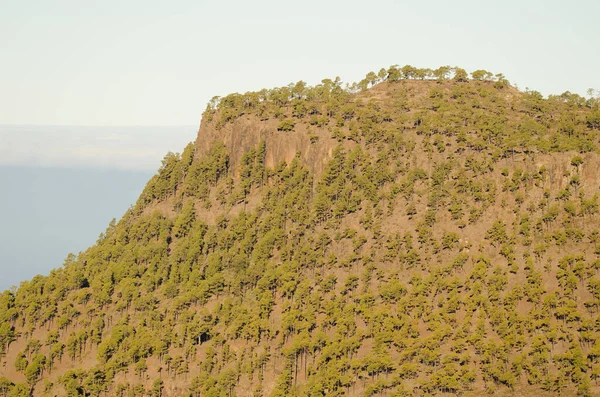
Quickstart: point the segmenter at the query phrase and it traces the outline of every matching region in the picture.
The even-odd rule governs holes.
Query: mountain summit
[[[112,222],[92,248],[66,259],[64,266],[0,295],[0,396],[412,396],[452,394],[473,395],[597,395],[600,391],[600,231],[598,200],[600,185],[600,100],[569,93],[545,98],[536,91],[518,91],[500,74],[443,67],[434,70],[392,66],[349,86],[330,78],[313,87],[301,81],[285,87],[213,98],[204,112],[197,140],[180,154],[168,153],[136,203],[118,222]]]

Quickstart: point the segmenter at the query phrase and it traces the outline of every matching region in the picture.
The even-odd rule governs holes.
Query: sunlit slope
[[[514,89],[503,76],[477,70],[470,76],[456,68],[430,70],[407,67],[385,70],[349,87],[333,79],[311,88],[301,82],[280,88],[213,99],[204,114],[197,141],[179,154],[168,154],[135,205],[117,224],[111,224],[97,244],[45,277],[37,277],[2,295],[0,302],[0,339],[4,351],[0,390],[12,395],[27,395],[210,396],[301,396],[466,394],[589,395],[599,394],[600,322],[600,231],[598,210],[600,113],[598,100],[568,93],[548,98]]]

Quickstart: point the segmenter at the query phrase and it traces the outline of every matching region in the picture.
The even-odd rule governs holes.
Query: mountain
[[[598,220],[600,100],[569,93],[545,98],[536,91],[517,91],[501,74],[444,67],[433,70],[404,66],[369,73],[361,82],[344,87],[337,78],[312,87],[300,82],[284,87],[212,99],[204,112],[197,140],[179,154],[169,153],[136,202],[120,221],[111,223],[96,244],[45,276],[39,276],[0,296],[0,344],[2,351],[0,394],[10,396],[277,396],[544,395],[598,395],[600,371],[600,233]]]

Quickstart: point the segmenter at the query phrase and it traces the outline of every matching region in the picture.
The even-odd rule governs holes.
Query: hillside
[[[284,87],[212,99],[204,113],[197,139],[179,154],[169,153],[137,202],[120,221],[111,223],[96,244],[45,276],[39,276],[0,296],[0,396],[312,396],[531,395],[600,395],[600,232],[598,206],[600,183],[600,100],[567,93],[546,98],[534,91],[518,91],[501,74],[444,67],[433,70],[407,67],[382,70],[349,87],[328,78],[314,88],[300,82]]]

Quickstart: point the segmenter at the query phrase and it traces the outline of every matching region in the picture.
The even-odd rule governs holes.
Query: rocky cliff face
[[[277,131],[280,120],[260,120],[252,114],[237,119],[219,128],[213,120],[202,119],[195,143],[196,150],[195,155],[196,159],[206,156],[215,142],[223,142],[229,154],[230,169],[234,177],[238,177],[242,155],[248,151],[256,148],[264,140],[266,147],[265,168],[274,168],[282,162],[290,163],[296,156],[316,177],[321,174],[331,159],[333,150],[338,146],[342,146],[347,150],[351,150],[357,143],[346,140],[337,140],[332,137],[332,128],[310,126],[306,124],[297,124],[293,131]],[[529,173],[536,173],[542,168],[546,170],[547,176],[546,188],[554,190],[568,186],[573,169],[570,163],[575,153],[542,153],[536,150],[530,150],[523,153],[517,149],[513,155],[509,154],[496,164],[496,168],[508,167],[510,169],[518,168]],[[582,154],[583,164],[577,168],[578,175],[586,184],[588,193],[594,193],[600,189],[599,175],[600,165],[600,156],[596,153]],[[446,152],[442,153],[424,154],[410,158],[414,166],[430,169],[433,164],[443,161],[462,161],[466,154],[462,148],[455,149],[454,153]],[[424,137],[408,132],[407,137],[415,140],[418,146],[424,144]],[[492,152],[487,149],[487,156],[493,156]]]
[[[257,147],[263,140],[266,144],[266,150],[265,167],[273,168],[283,161],[289,164],[298,154],[303,164],[307,165],[311,171],[320,174],[331,157],[332,152],[338,142],[331,138],[331,133],[323,128],[313,128],[309,131],[306,124],[296,126],[293,131],[277,131],[279,120],[272,120],[260,121],[254,116],[243,116],[218,129],[214,121],[202,120],[195,144],[197,148],[196,156],[200,157],[205,156],[215,142],[220,141],[224,143],[230,155],[230,166],[235,175],[239,170],[239,165],[242,155],[249,150]]]

